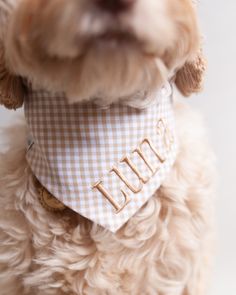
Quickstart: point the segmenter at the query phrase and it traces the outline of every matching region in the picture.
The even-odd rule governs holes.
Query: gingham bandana
[[[78,213],[110,230],[114,233],[139,210],[157,190],[169,172],[175,160],[177,151],[177,145],[174,126],[174,119],[172,107],[172,90],[168,83],[156,95],[155,102],[150,106],[142,110],[119,104],[114,104],[105,109],[99,107],[92,102],[69,104],[63,94],[53,94],[45,91],[31,90],[25,102],[25,113],[33,143],[27,151],[27,160],[34,174],[41,183],[53,196]]]

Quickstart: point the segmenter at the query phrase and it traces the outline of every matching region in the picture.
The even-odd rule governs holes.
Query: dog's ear
[[[12,9],[12,5],[6,1],[0,1],[0,104],[1,104],[10,109],[16,109],[22,106],[24,98],[24,87],[21,78],[13,75],[9,71],[6,66],[5,57],[5,51],[4,42],[6,34],[6,30],[9,18],[9,15]]]
[[[177,87],[182,94],[187,97],[194,93],[197,93],[201,91],[203,87],[204,79],[204,75],[207,67],[207,63],[206,59],[203,54],[202,49],[199,49],[199,50],[195,57],[191,61],[187,61],[183,67],[176,73],[175,79],[175,83]],[[193,5],[194,5],[196,9],[198,4],[199,0],[192,0]]]
[[[199,50],[199,51],[195,58],[191,61],[186,62],[184,66],[176,73],[175,82],[176,85],[180,92],[186,97],[191,95],[191,94],[200,92],[203,88],[204,76],[206,69],[207,62],[202,52],[202,50]]]
[[[0,104],[4,105],[6,108],[11,109],[16,109],[21,107],[23,103],[25,91],[23,83],[21,78],[13,75],[7,70],[5,63],[3,46],[0,45]]]

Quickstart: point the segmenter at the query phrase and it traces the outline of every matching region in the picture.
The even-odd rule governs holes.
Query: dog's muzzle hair
[[[165,81],[173,77],[176,72],[186,63],[194,59],[199,47],[199,35],[194,6],[190,0],[169,0],[165,1],[157,0],[66,0],[0,0],[2,8],[9,1],[11,8],[8,12],[7,20],[3,24],[5,33],[2,39],[5,60],[1,63],[15,76],[25,77],[42,88],[52,91],[64,91],[71,102],[95,98],[103,104],[109,104],[115,101],[120,100],[127,103],[134,98],[138,94],[137,107],[145,95],[162,86]]]

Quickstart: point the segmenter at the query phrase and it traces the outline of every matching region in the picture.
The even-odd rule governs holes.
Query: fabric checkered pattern
[[[45,91],[31,90],[25,102],[25,114],[29,127],[32,142],[27,153],[27,160],[34,174],[45,188],[54,196],[70,208],[94,222],[100,224],[114,233],[137,212],[148,200],[159,187],[169,172],[175,160],[177,151],[172,104],[172,87],[167,83],[156,95],[155,102],[150,106],[142,110],[119,104],[114,104],[105,109],[99,107],[92,102],[69,104],[63,94],[53,94]],[[158,166],[158,170],[153,176],[146,162],[136,153],[132,153],[142,143],[145,138],[149,139],[161,155],[165,157],[165,161],[160,161],[148,144],[142,144],[142,150],[149,162],[154,166]],[[124,191],[130,200],[119,213],[101,191],[94,187],[95,183],[100,183],[120,207],[125,203]],[[143,184],[130,165],[121,161],[124,156],[129,156],[133,164],[143,176],[150,180]],[[167,130],[172,136],[171,146],[168,147],[164,138]],[[126,181],[110,170],[115,166],[125,177]],[[141,188],[138,192],[133,192],[127,184],[127,182],[133,186]],[[162,127],[158,129],[160,122]]]

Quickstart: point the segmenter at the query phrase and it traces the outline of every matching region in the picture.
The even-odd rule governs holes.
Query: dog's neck
[[[54,90],[44,90],[52,96],[58,95],[64,96],[67,101],[71,105],[79,103],[93,103],[99,107],[99,108],[104,109],[109,108],[110,105],[117,104],[128,106],[137,109],[144,109],[155,103],[158,91],[159,92],[165,91],[168,87],[162,85],[171,85],[172,88],[172,82],[170,78],[168,82],[164,83],[161,85],[157,85],[154,89],[144,90],[138,90],[129,95],[122,97],[118,96],[108,97],[104,95],[98,95],[94,97],[85,99],[81,98],[79,94],[77,95],[70,95],[63,92],[58,92]],[[27,79],[25,79],[24,82],[27,88],[42,92],[44,88],[36,81],[30,81]]]
[[[90,99],[99,107],[102,108],[109,108],[110,105],[116,103],[138,109],[144,109],[155,103],[157,90],[153,91],[138,91],[135,93],[131,95],[124,97],[120,97],[112,98],[102,97]]]

